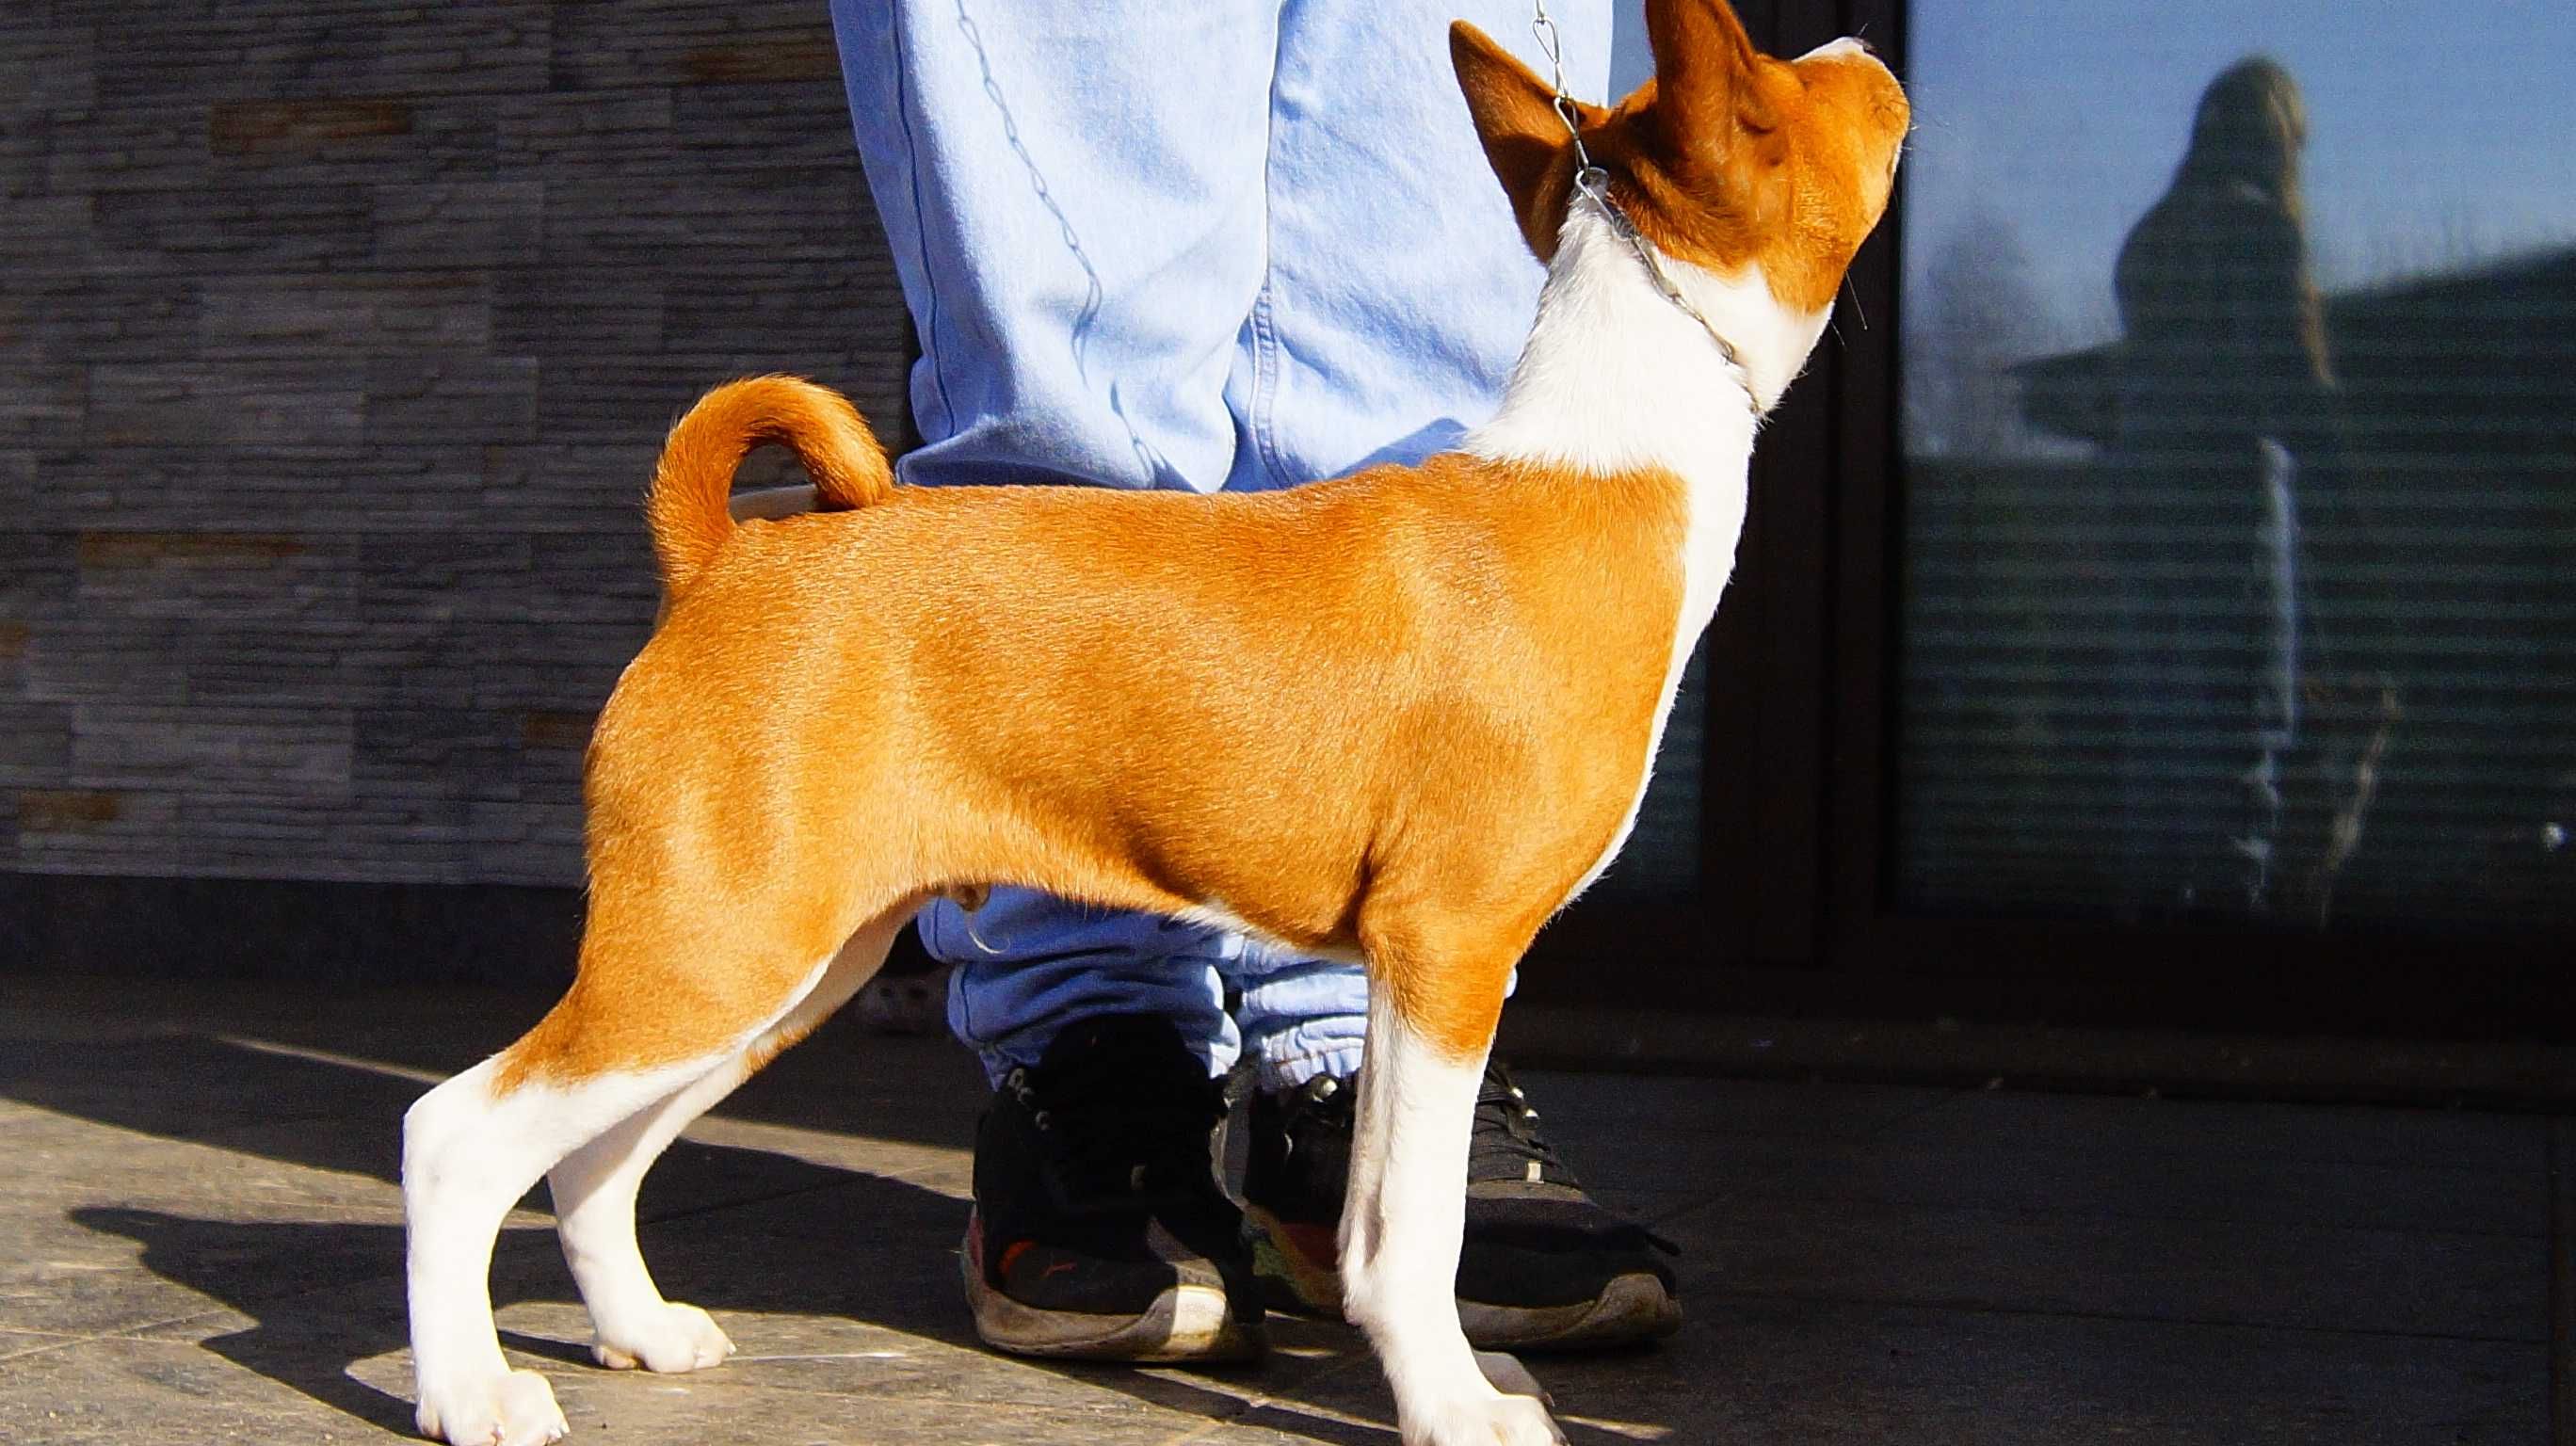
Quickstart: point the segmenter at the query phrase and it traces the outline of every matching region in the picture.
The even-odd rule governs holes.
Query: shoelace
[[[1499,1062],[1487,1065],[1476,1102],[1468,1175],[1470,1181],[1518,1180],[1559,1184],[1580,1190],[1581,1186],[1553,1148],[1538,1132],[1539,1112],[1527,1104],[1525,1094]]]
[[[1581,1188],[1569,1169],[1538,1131],[1539,1113],[1532,1108],[1504,1065],[1490,1062],[1482,1079],[1474,1111],[1468,1179],[1473,1180],[1541,1180]],[[1326,1077],[1300,1088],[1290,1108],[1288,1129],[1293,1146],[1304,1132],[1315,1130],[1337,1133],[1346,1140],[1353,1133],[1356,1091]]]
[[[1469,1180],[1541,1180],[1581,1188],[1552,1146],[1538,1133],[1539,1112],[1532,1108],[1504,1065],[1491,1062],[1484,1073],[1475,1107],[1470,1149]],[[1326,1077],[1301,1088],[1290,1108],[1288,1129],[1293,1146],[1305,1132],[1321,1130],[1348,1139],[1353,1132],[1356,1092]]]

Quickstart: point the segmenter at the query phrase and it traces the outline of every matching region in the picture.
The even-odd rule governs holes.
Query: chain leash
[[[1594,205],[1634,253],[1663,297],[1706,331],[1721,352],[1722,358],[1743,384],[1747,402],[1757,419],[1764,415],[1738,351],[1669,275],[1660,255],[1609,193],[1609,173],[1592,159],[1581,132],[1579,108],[1566,83],[1560,31],[1543,0],[1533,0],[1532,32],[1551,69],[1552,107],[1571,138],[1576,167],[1573,183],[1575,190]]]

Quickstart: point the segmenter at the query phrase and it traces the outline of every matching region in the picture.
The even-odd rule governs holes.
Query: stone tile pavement
[[[2334,1443],[2550,1443],[2553,1350],[2566,1356],[2568,1183],[2576,1132],[2548,1117],[1872,1086],[1554,1073],[1527,1080],[1578,1169],[1679,1244],[1689,1322],[1677,1340],[1645,1352],[1534,1361],[1576,1443]],[[273,989],[20,979],[0,982],[0,1441],[33,1445],[396,1440],[409,1432],[395,1141],[400,1110],[427,1084],[506,1041],[546,1003],[528,995],[426,991],[311,1000]],[[1384,1385],[1346,1328],[1274,1317],[1271,1359],[1228,1371],[1072,1367],[999,1359],[974,1345],[954,1274],[979,1084],[964,1053],[941,1041],[876,1038],[837,1023],[786,1058],[673,1150],[645,1187],[645,1250],[670,1295],[711,1307],[742,1351],[721,1370],[684,1378],[608,1373],[588,1364],[586,1326],[535,1196],[502,1237],[494,1283],[506,1347],[552,1379],[580,1443],[1394,1443]]]

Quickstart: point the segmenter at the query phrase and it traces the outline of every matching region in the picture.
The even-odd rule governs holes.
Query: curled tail
[[[753,448],[768,441],[782,443],[794,452],[827,509],[852,509],[888,500],[894,483],[883,449],[851,403],[834,390],[795,377],[772,375],[732,381],[710,391],[676,424],[669,435],[646,498],[648,526],[668,599],[675,599],[687,589],[735,530],[727,504],[737,467]]]

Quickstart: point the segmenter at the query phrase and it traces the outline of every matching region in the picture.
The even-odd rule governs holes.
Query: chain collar
[[[1662,297],[1706,331],[1742,387],[1751,413],[1760,420],[1765,414],[1737,348],[1687,295],[1668,272],[1659,253],[1609,193],[1610,173],[1591,158],[1580,131],[1578,106],[1566,86],[1560,36],[1555,22],[1545,9],[1545,0],[1534,0],[1533,32],[1552,69],[1553,108],[1571,137],[1577,168],[1573,182],[1576,192],[1592,203],[1636,256]]]

